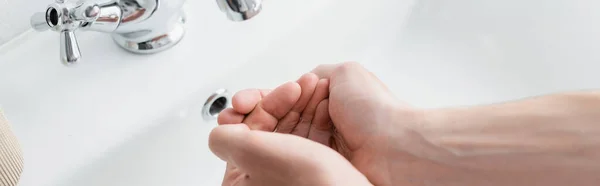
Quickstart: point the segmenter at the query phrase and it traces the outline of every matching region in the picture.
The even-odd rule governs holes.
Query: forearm
[[[440,157],[434,157],[447,164],[478,169],[502,171],[550,170],[554,169],[563,171],[574,170],[585,170],[596,171],[600,170],[600,92],[586,92],[546,96],[502,104],[464,108],[431,110],[426,113],[426,120],[423,124],[421,133],[427,141],[448,155]]]

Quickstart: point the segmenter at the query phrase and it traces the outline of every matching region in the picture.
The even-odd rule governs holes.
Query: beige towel
[[[14,186],[18,183],[23,167],[23,158],[20,146],[15,135],[13,134],[9,124],[7,120],[0,109],[0,186]]]

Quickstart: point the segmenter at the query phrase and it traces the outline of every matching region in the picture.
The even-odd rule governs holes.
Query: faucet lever
[[[60,52],[61,60],[64,64],[71,65],[80,61],[81,56],[75,32],[79,30],[100,32],[110,34],[116,44],[130,52],[140,54],[149,54],[164,51],[174,46],[182,39],[185,32],[185,17],[183,7],[185,0],[67,0],[54,0],[55,2],[51,4],[42,12],[34,14],[31,20],[31,26],[38,31],[51,30],[60,33]]]
[[[77,39],[75,34],[74,31],[62,31],[61,33],[60,44],[60,53],[61,61],[66,65],[71,65],[76,63],[81,59],[81,55]]]
[[[51,28],[48,24],[46,20],[46,14],[41,12],[37,12],[39,13],[35,13],[31,18],[30,22],[33,29],[37,31],[45,31]]]
[[[34,29],[38,31],[45,31],[50,29],[60,33],[60,60],[66,65],[72,65],[80,61],[81,55],[75,32],[78,29],[84,26],[85,24],[96,20],[100,13],[100,8],[97,4],[91,3],[87,3],[83,1],[72,2],[65,0],[56,0],[56,3],[51,4],[47,9],[45,13],[40,12],[33,15],[31,19],[31,24]]]

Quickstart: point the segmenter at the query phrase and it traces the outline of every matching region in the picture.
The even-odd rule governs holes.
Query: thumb
[[[237,124],[233,125],[225,125],[219,126],[213,129],[209,136],[209,147],[212,152],[218,157],[224,161],[230,162],[235,158],[231,156],[238,154],[245,145],[246,147],[245,140],[250,134],[250,130],[248,126],[244,124]]]
[[[357,170],[342,156],[328,147],[301,137],[295,135],[261,131],[255,130],[251,130],[244,124],[238,124],[234,125],[222,125],[215,128],[211,133],[209,139],[209,146],[212,152],[220,158],[226,161],[236,167],[249,176],[250,180],[260,180],[279,183],[306,183],[305,185],[346,185],[370,185],[367,179]]]
[[[307,139],[292,135],[251,130],[244,124],[237,124],[235,125],[222,125],[215,128],[211,133],[209,139],[209,146],[212,152],[221,159],[230,163],[248,174],[256,173],[267,174],[271,173],[276,174],[286,173],[290,170],[300,170],[313,168],[318,159],[314,158],[315,153],[328,155],[329,154],[336,154],[330,149]]]

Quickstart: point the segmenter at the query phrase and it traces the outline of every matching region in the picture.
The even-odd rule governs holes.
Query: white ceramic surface
[[[5,43],[22,33],[29,29],[29,18],[34,12],[39,11],[43,11],[46,6],[53,1],[51,0],[0,0],[0,45]]]
[[[112,44],[108,36],[94,33],[80,33],[84,62],[75,68],[64,68],[58,61],[56,33],[34,34],[20,42],[0,50],[0,105],[14,124],[25,150],[26,168],[22,185],[67,185],[218,185],[224,168],[222,163],[209,153],[206,142],[208,132],[216,124],[201,120],[197,109],[211,92],[219,88],[227,88],[234,91],[250,87],[270,88],[297,77],[319,64],[353,60],[361,62],[381,78],[401,98],[420,107],[435,107],[490,103],[562,91],[600,88],[600,53],[595,51],[600,40],[599,2],[590,0],[571,1],[567,0],[527,1],[458,0],[454,1],[434,0],[325,1],[319,0],[268,0],[261,15],[250,22],[240,23],[228,22],[211,1],[192,1],[188,7],[201,7],[202,11],[190,12],[189,31],[183,42],[172,50],[157,55],[141,56],[126,53]]]
[[[329,6],[330,2],[316,1],[272,1],[269,6],[278,8],[265,8],[256,20],[240,23],[230,22],[218,8],[215,1],[188,1],[188,14],[187,34],[182,42],[171,50],[158,54],[141,56],[128,53],[114,45],[109,35],[99,33],[79,32],[78,37],[84,59],[80,65],[67,69],[58,60],[59,34],[52,32],[32,33],[28,36],[4,46],[0,50],[0,105],[13,124],[17,135],[21,140],[27,161],[21,185],[59,185],[72,174],[79,172],[87,164],[105,156],[110,149],[132,139],[137,134],[152,126],[180,101],[199,91],[211,92],[218,88],[208,86],[229,75],[231,71],[263,52],[275,40],[283,37],[296,27],[313,18],[311,14]]]

